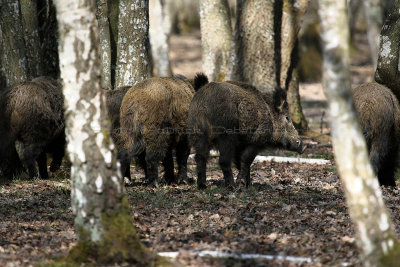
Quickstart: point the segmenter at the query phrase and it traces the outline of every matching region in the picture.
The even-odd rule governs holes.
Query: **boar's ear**
[[[285,107],[287,106],[286,97],[286,91],[279,87],[276,87],[273,93],[273,105],[276,111],[277,110],[278,112],[282,112]]]

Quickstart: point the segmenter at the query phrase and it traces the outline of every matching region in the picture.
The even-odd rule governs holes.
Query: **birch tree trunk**
[[[129,206],[124,195],[124,185],[117,167],[114,146],[111,142],[104,97],[100,84],[100,61],[98,45],[99,41],[97,24],[95,16],[96,4],[95,0],[68,1],[56,0],[60,35],[60,61],[61,75],[63,80],[66,110],[66,132],[68,143],[67,147],[72,165],[71,170],[72,187],[71,192],[72,209],[75,216],[75,228],[79,243],[70,252],[69,259],[78,262],[95,260],[96,264],[108,264],[129,262],[144,266],[149,266],[154,263],[155,258],[140,242],[136,234],[129,211]]]
[[[234,53],[232,57],[230,75],[230,79],[239,80],[252,84],[261,88],[269,89],[273,89],[278,85],[279,81],[276,76],[276,70],[281,66],[276,66],[275,57],[274,12],[275,1],[253,0],[237,0],[237,11],[234,42]]]
[[[202,67],[203,71],[208,77],[211,82],[216,80],[221,81],[225,79],[229,70],[231,51],[232,53],[232,41],[233,43],[232,28],[230,18],[230,12],[227,0],[200,0],[200,19],[202,42]]]
[[[27,0],[20,0],[21,12],[22,22],[24,30],[24,36],[26,47],[27,66],[28,72],[30,77],[37,77],[43,75],[42,66],[42,57],[40,41],[39,36],[38,19],[37,14],[37,1]]]
[[[285,0],[283,3],[283,8],[281,32],[281,72],[280,76],[281,80],[280,82],[281,86],[284,86],[287,91],[287,99],[289,106],[289,110],[292,121],[296,128],[301,131],[307,129],[307,122],[302,110],[302,107],[300,102],[298,65],[299,57],[299,33],[302,19],[308,7],[309,0],[299,0],[295,1],[291,0]]]
[[[383,15],[382,0],[363,0],[364,12],[366,20],[367,31],[368,41],[370,49],[372,62],[375,70],[376,69],[378,57],[379,45],[379,38],[381,29],[383,22]]]
[[[172,72],[169,55],[169,39],[171,31],[172,26],[172,22],[171,13],[170,7],[172,0],[150,0],[150,14],[150,23],[149,30],[152,56],[154,65],[156,72],[159,77],[167,77],[172,76]]]
[[[7,85],[10,86],[15,83],[27,80],[28,76],[27,62],[23,28],[21,20],[20,8],[18,0],[11,0],[6,2],[2,3],[0,10],[0,44],[2,48],[1,61],[3,63],[2,67],[7,81]]]
[[[107,89],[113,89],[111,78],[111,46],[110,25],[108,17],[109,12],[108,11],[108,5],[107,0],[96,0],[97,10],[96,15],[97,19],[99,28],[100,50],[101,55],[102,77],[102,88]]]
[[[149,46],[149,4],[148,0],[136,0],[132,1],[126,0],[120,0],[118,23],[118,36],[116,81],[115,88],[127,85],[133,85],[148,77],[148,72],[149,56],[148,52]]]
[[[350,215],[357,231],[357,241],[361,254],[361,260],[364,266],[396,266],[400,261],[400,247],[388,212],[384,204],[378,181],[369,162],[366,145],[358,123],[350,92],[349,55],[349,30],[346,6],[346,0],[319,0],[319,14],[321,22],[321,36],[323,43],[323,88],[328,100],[331,124],[333,147],[337,166],[343,184]]]

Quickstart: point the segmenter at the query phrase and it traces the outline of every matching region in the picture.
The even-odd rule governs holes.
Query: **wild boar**
[[[190,103],[195,91],[194,87],[202,85],[201,75],[197,75],[195,79],[191,81],[182,76],[175,77],[151,78],[143,81],[130,88],[123,99],[120,111],[121,133],[121,148],[119,155],[121,162],[121,171],[124,173],[131,158],[136,157],[137,163],[145,169],[146,183],[156,186],[158,174],[158,165],[161,160],[164,166],[165,180],[169,183],[187,183],[187,160],[190,150],[188,143],[186,130],[188,111]],[[172,154],[175,149],[178,168],[178,174],[176,179],[174,175],[174,167]]]
[[[219,164],[223,172],[226,187],[234,187],[235,183],[232,175],[231,164],[233,160],[239,171],[237,182],[247,186],[251,185],[250,172],[250,166],[259,151],[267,147],[279,147],[284,148],[302,153],[305,148],[289,116],[288,105],[286,101],[286,93],[280,87],[271,92],[263,93],[253,86],[235,81],[226,82],[211,82],[204,86],[196,92],[189,108],[188,125],[189,139],[196,151],[195,159],[197,166],[197,184],[200,189],[206,187],[206,164],[210,150],[213,146],[220,151]]]
[[[397,99],[390,89],[380,84],[374,83],[367,83],[353,89],[352,92],[354,102],[358,115],[362,131],[365,138],[371,163],[381,185],[388,186],[395,186],[395,180],[394,176],[400,139],[400,107]]]
[[[106,99],[106,105],[108,114],[111,124],[111,137],[118,151],[121,149],[120,132],[120,109],[123,98],[128,90],[132,87],[130,86],[123,86],[112,90],[104,90],[105,95]],[[131,179],[130,170],[128,166],[124,174],[123,172],[124,177]]]
[[[7,90],[2,94],[0,102],[5,105],[0,112],[0,118],[5,121],[5,126],[0,131],[0,138],[3,142],[3,147],[0,152],[0,161],[8,157],[7,150],[15,151],[14,146],[18,154],[20,159],[28,171],[30,178],[48,178],[46,153],[51,153],[53,157],[50,167],[50,171],[53,172],[59,169],[65,150],[65,145],[63,97],[61,86],[57,81],[49,77],[39,77],[29,82],[23,82],[19,83]],[[36,160],[39,168],[39,175],[35,164]],[[3,173],[9,173],[9,170],[3,170]],[[3,166],[3,168],[8,168],[8,166]]]

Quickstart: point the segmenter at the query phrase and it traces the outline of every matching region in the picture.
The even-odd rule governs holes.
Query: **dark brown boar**
[[[235,81],[229,81],[220,83],[212,82],[206,85],[197,91],[190,105],[188,121],[189,138],[196,151],[195,159],[196,159],[198,176],[197,183],[199,188],[206,188],[206,165],[210,148],[214,147],[220,151],[219,164],[223,172],[226,186],[231,187],[235,186],[231,168],[232,159],[239,170],[237,182],[247,186],[251,185],[250,172],[250,166],[258,152],[267,147],[281,147],[302,153],[304,149],[300,138],[290,119],[285,91],[279,88],[271,92],[263,93],[253,86]]]
[[[364,137],[365,137],[371,163],[381,185],[388,186],[395,186],[395,181],[394,177],[397,158],[397,153],[400,140],[400,107],[397,99],[390,89],[378,83],[367,83],[352,89],[353,98]]]
[[[187,160],[190,150],[187,139],[186,126],[189,105],[195,91],[193,86],[201,86],[198,81],[202,81],[199,74],[196,79],[191,82],[182,76],[177,77],[159,78],[151,78],[143,81],[137,84],[128,90],[122,102],[120,113],[122,150],[118,153],[121,160],[121,170],[123,174],[131,158],[136,157],[136,162],[140,165],[144,167],[147,183],[153,185],[157,185],[158,170],[158,162],[162,161],[164,167],[165,179],[167,183],[182,182],[187,183]],[[174,168],[172,154],[175,148],[178,167],[178,174],[176,179],[174,175]]]
[[[27,169],[31,178],[48,178],[46,153],[51,153],[53,157],[50,167],[50,171],[54,172],[60,167],[62,159],[64,155],[65,147],[63,96],[61,86],[57,81],[49,77],[39,77],[31,81],[19,83],[9,89],[3,94],[0,102],[5,103],[5,107],[1,109],[0,117],[6,121],[6,127],[0,130],[0,135],[4,145],[0,157],[2,159],[7,158],[7,150],[15,147],[22,162]],[[39,175],[34,162],[37,161],[39,169]],[[4,173],[8,172],[3,170]]]
[[[130,86],[123,86],[113,90],[104,90],[105,95],[106,99],[106,105],[108,114],[111,124],[111,137],[118,151],[121,149],[121,142],[119,137],[120,135],[120,109],[123,98],[128,90],[132,87]],[[127,166],[125,173],[122,174],[127,178],[131,179],[130,170]]]

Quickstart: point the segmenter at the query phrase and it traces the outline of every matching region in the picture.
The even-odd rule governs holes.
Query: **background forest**
[[[83,262],[88,266],[112,264],[146,266],[251,266],[395,266],[400,254],[396,242],[393,262],[380,260],[388,251],[378,245],[367,248],[360,238],[360,225],[354,221],[366,219],[354,214],[354,202],[349,201],[348,185],[334,155],[332,140],[339,137],[328,124],[328,102],[323,90],[327,93],[326,66],[322,67],[327,40],[323,35],[330,29],[322,21],[329,2],[337,4],[336,9],[348,7],[348,28],[350,38],[348,79],[353,87],[373,81],[376,67],[381,70],[380,81],[398,96],[397,76],[387,69],[395,63],[384,61],[380,44],[381,27],[399,2],[384,0],[361,1],[287,0],[282,1],[210,0],[100,0],[94,1],[13,0],[0,2],[0,94],[18,82],[29,81],[38,76],[48,76],[64,82],[66,117],[67,141],[81,144],[79,151],[72,152],[70,146],[59,171],[51,172],[49,179],[31,179],[26,171],[0,178],[0,266],[31,266],[47,263],[65,265]],[[286,92],[291,118],[307,147],[299,162],[297,153],[279,149],[268,149],[256,158],[251,168],[253,187],[231,190],[223,186],[223,174],[218,165],[218,154],[210,156],[207,171],[207,189],[199,190],[195,184],[171,185],[161,178],[165,174],[161,167],[159,186],[154,188],[144,185],[145,172],[134,164],[130,165],[131,180],[115,181],[119,174],[115,151],[108,135],[99,144],[97,136],[110,128],[104,101],[106,93],[124,86],[130,87],[147,78],[180,75],[192,78],[199,72],[204,72],[210,81],[237,80],[252,84],[264,92],[281,86]],[[384,204],[380,202],[380,188],[369,193],[376,204],[367,204],[371,210],[368,223],[379,228],[373,220],[385,204],[388,210],[378,214],[388,219],[388,227],[365,235],[375,244],[397,240],[400,227],[400,200],[398,187],[381,187]],[[195,159],[192,153],[188,161],[188,177],[191,182],[197,179]],[[373,178],[372,168],[362,164],[355,170]],[[74,66],[78,74],[67,76],[69,66]],[[278,157],[292,157],[296,162],[280,161]],[[265,161],[266,156],[278,156],[275,160]],[[331,16],[344,23],[347,19]],[[93,124],[98,128],[86,132]],[[87,134],[79,135],[75,128]],[[235,178],[239,170],[233,169]],[[242,255],[259,255],[247,258]],[[107,154],[113,156],[109,163]],[[93,122],[98,114],[99,122]],[[84,176],[89,182],[82,182]]]

